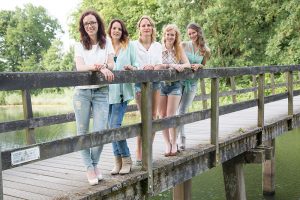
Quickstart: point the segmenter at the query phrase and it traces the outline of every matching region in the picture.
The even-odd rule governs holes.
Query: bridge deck
[[[104,174],[105,180],[100,182],[98,186],[89,186],[86,178],[84,165],[78,152],[50,159],[3,171],[4,199],[39,199],[66,199],[79,196],[84,193],[92,194],[101,190],[105,190],[107,186],[117,185],[127,181],[133,178],[140,178],[146,173],[140,170],[140,168],[135,166],[131,174],[123,176],[110,176],[109,173],[113,166],[113,157],[111,144],[106,144],[101,155],[100,167]],[[257,119],[257,107],[256,107],[220,116],[220,124],[219,128],[220,138],[220,142],[234,133],[240,132],[240,134],[249,129],[256,127]],[[187,148],[192,147],[198,144],[209,144],[210,136],[210,119],[186,125],[187,141]],[[265,123],[275,122],[278,119],[287,115],[287,99],[265,104]],[[154,160],[161,159],[174,159],[172,158],[163,158],[164,147],[161,132],[158,132],[155,138],[153,152],[153,156]],[[135,161],[135,138],[131,138],[128,142],[134,161]],[[300,97],[294,97],[294,113],[300,113]]]

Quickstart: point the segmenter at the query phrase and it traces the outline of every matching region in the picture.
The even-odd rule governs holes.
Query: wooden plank
[[[276,66],[254,67],[236,67],[216,68],[202,69],[195,72],[189,69],[185,69],[183,73],[178,73],[174,70],[161,70],[145,71],[141,70],[129,71],[114,71],[115,77],[114,81],[111,82],[107,81],[101,73],[93,72],[53,72],[31,73],[0,73],[0,90],[19,90],[44,88],[59,87],[70,87],[84,85],[114,84],[119,83],[130,83],[134,82],[138,83],[143,81],[148,82],[167,80],[180,80],[191,79],[228,77],[246,75],[253,75],[265,73],[275,73],[291,71],[300,71],[300,65],[289,66]]]
[[[152,128],[152,93],[151,84],[153,83],[147,82],[146,83],[142,83],[142,87],[141,108],[141,112],[142,130],[141,134],[142,140],[142,169],[147,171],[148,173],[148,183],[147,185],[148,189],[147,190],[149,194],[153,193],[153,180],[152,159],[152,133],[153,135]]]
[[[259,76],[258,93],[258,119],[257,126],[259,127],[263,127],[264,125],[264,88],[265,80],[265,76],[264,74],[260,74]]]
[[[191,200],[192,198],[192,180],[190,179],[186,181],[184,181],[184,182],[177,185],[173,188],[173,200]]]
[[[16,189],[6,187],[5,189],[4,187],[4,193],[7,194],[13,194],[13,196],[19,198],[23,198],[31,200],[41,200],[41,199],[45,200],[52,199],[51,197],[38,194],[37,194],[30,192],[23,191]]]
[[[62,193],[63,192],[59,191],[53,189],[40,187],[38,186],[34,186],[21,183],[20,183],[13,181],[5,181],[4,185],[6,189],[7,188],[14,189],[18,190],[32,193],[42,195],[48,197],[53,197],[57,196],[58,193]]]
[[[205,81],[202,77],[200,80],[201,95],[201,96],[205,96],[206,94],[206,90]],[[207,104],[207,100],[203,99],[202,101],[203,109],[207,109],[208,108]]]
[[[264,144],[268,146],[272,147],[270,158],[265,160],[265,161],[262,166],[263,168],[263,180],[262,186],[264,196],[265,195],[274,195],[275,193],[275,139],[274,139],[270,141],[266,141]],[[269,157],[268,155],[267,159]]]
[[[215,160],[215,166],[218,162],[219,164],[219,95],[218,97],[219,91],[219,79],[217,78],[213,78],[211,81],[211,144],[215,145],[216,149]]]
[[[230,77],[231,90],[234,91],[236,90],[235,77]],[[236,96],[234,93],[232,96],[232,103],[236,103],[237,101]]]
[[[227,200],[246,200],[246,194],[244,177],[243,168],[243,164],[236,158],[234,159],[233,159],[223,163],[222,165],[224,181],[226,197]]]
[[[293,115],[293,73],[294,72],[290,71],[288,73],[287,71],[288,82],[287,87],[288,85],[287,91],[288,89],[288,115]]]
[[[25,120],[33,118],[32,106],[31,99],[30,91],[28,90],[22,90],[22,98],[23,110],[24,118]],[[34,130],[33,128],[26,128],[25,131],[26,137],[26,141],[27,145],[34,144],[36,143],[35,139],[35,135]]]

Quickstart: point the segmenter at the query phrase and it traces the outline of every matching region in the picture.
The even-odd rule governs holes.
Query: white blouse
[[[137,55],[137,62],[139,66],[138,67],[139,69],[143,69],[143,66],[147,65],[151,65],[162,64],[162,46],[161,44],[157,42],[153,42],[148,50],[137,40],[133,42],[133,43],[135,47]]]

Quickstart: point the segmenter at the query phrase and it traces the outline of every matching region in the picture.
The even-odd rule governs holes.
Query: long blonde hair
[[[183,49],[181,45],[181,41],[179,28],[174,24],[170,24],[166,25],[163,29],[163,33],[162,42],[165,46],[166,40],[165,36],[168,31],[173,30],[175,31],[175,40],[173,46],[174,44],[175,54],[176,59],[178,62],[182,60],[181,56],[182,56]]]
[[[209,59],[210,55],[211,55],[211,51],[207,44],[202,28],[197,24],[195,23],[190,23],[187,27],[187,29],[192,29],[197,32],[197,36],[198,36],[196,43],[200,48],[200,53],[208,59]]]
[[[137,24],[137,28],[139,32],[139,37],[140,35],[141,34],[139,30],[140,26],[142,20],[145,19],[149,21],[152,27],[151,41],[152,43],[156,41],[156,30],[154,20],[150,17],[145,15],[143,16],[139,19],[139,20]]]

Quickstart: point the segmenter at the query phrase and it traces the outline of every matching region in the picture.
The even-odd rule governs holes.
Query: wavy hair
[[[121,25],[122,33],[122,34],[120,38],[121,47],[124,48],[126,48],[128,46],[129,40],[129,35],[124,22],[122,20],[118,19],[113,19],[110,23],[108,29],[108,33],[110,38],[112,38],[111,35],[111,30],[114,23],[117,22]]]
[[[150,23],[152,27],[152,31],[151,40],[152,43],[156,41],[156,32],[155,23],[153,19],[150,17],[145,15],[143,16],[139,19],[139,20],[137,24],[137,26],[138,32],[140,27],[141,22],[143,19],[147,19]],[[139,37],[141,33],[139,31]]]
[[[92,10],[88,10],[84,12],[83,12],[80,18],[79,23],[80,41],[86,49],[90,50],[92,47],[92,43],[91,39],[88,34],[85,30],[83,22],[83,20],[86,16],[91,15],[95,16],[98,26],[97,37],[97,41],[101,49],[105,48],[106,42],[106,36],[104,23],[100,16],[96,11]]]
[[[196,31],[198,37],[196,42],[197,46],[201,47],[200,48],[200,53],[208,58],[209,58],[211,53],[206,41],[203,30],[202,29],[198,24],[194,23],[190,23],[187,27],[187,29],[192,29]]]
[[[165,46],[166,40],[166,33],[169,31],[174,30],[175,32],[175,40],[173,45],[174,45],[176,61],[177,60],[178,62],[183,59],[181,58],[183,50],[183,49],[181,45],[181,41],[180,36],[181,35],[178,27],[174,24],[170,24],[166,25],[163,29],[163,33],[162,42]]]

